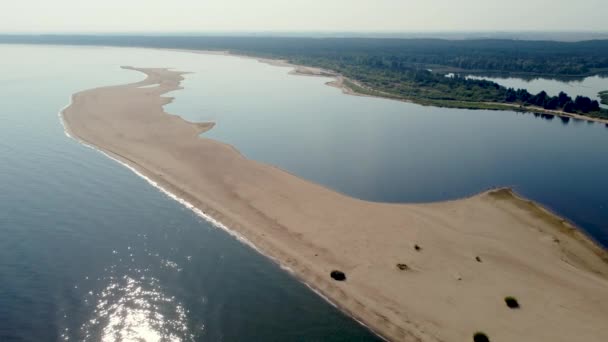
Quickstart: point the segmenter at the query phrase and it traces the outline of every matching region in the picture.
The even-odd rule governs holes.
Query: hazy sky
[[[96,0],[3,0],[0,9],[0,32],[56,32],[195,31],[444,31],[454,30],[461,31],[497,30],[520,31],[526,30],[557,31],[579,30],[586,31],[608,31],[608,0],[341,0]]]

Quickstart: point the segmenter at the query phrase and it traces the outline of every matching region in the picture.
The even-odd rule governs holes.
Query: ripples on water
[[[96,341],[100,340],[105,342],[116,341],[165,341],[177,342],[182,341],[192,341],[195,337],[188,331],[185,308],[177,302],[175,298],[164,295],[157,279],[141,276],[138,280],[125,275],[120,278],[110,277],[104,279],[110,284],[98,294],[89,291],[91,298],[86,301],[93,301],[95,308],[93,316],[82,328],[85,341]]]
[[[156,342],[171,342],[194,341],[195,335],[191,333],[188,326],[187,311],[182,303],[174,296],[167,294],[159,280],[154,277],[155,272],[150,268],[137,268],[141,263],[134,260],[139,257],[134,249],[130,245],[125,252],[112,251],[114,264],[104,269],[102,277],[86,277],[74,287],[85,293],[84,305],[91,309],[90,318],[82,324],[74,333],[65,328],[60,337],[66,341],[98,341],[109,342],[114,341],[137,342],[141,341]],[[163,258],[144,249],[147,259],[152,259],[156,265],[170,272],[182,272],[177,263]],[[79,317],[72,317],[68,314],[64,318],[69,321],[76,321]]]

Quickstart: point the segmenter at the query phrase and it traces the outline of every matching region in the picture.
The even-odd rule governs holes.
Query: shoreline
[[[168,194],[173,194],[175,200],[181,199],[205,215],[205,219],[223,223],[230,234],[232,230],[244,236],[250,245],[282,266],[291,269],[291,273],[325,298],[382,336],[392,340],[413,340],[432,341],[449,340],[453,337],[472,336],[472,330],[465,333],[452,331],[432,333],[433,319],[415,316],[408,320],[409,310],[402,311],[401,305],[407,307],[407,301],[386,299],[384,291],[377,291],[384,286],[365,279],[371,277],[356,277],[343,283],[327,280],[330,265],[342,265],[342,269],[353,268],[352,259],[358,259],[356,254],[346,258],[327,249],[338,248],[345,243],[354,248],[364,248],[373,241],[368,241],[362,245],[357,241],[341,241],[341,237],[329,233],[329,238],[340,240],[338,244],[314,241],[317,234],[328,233],[324,231],[308,231],[300,223],[301,215],[288,206],[293,203],[314,208],[308,215],[311,224],[325,225],[327,221],[343,220],[349,230],[351,225],[358,226],[358,220],[365,220],[372,224],[377,224],[402,225],[402,219],[416,221],[422,217],[425,221],[433,220],[437,212],[455,206],[459,210],[463,210],[462,205],[474,202],[490,211],[494,210],[490,194],[497,193],[513,197],[513,193],[508,190],[495,190],[466,199],[440,203],[399,205],[395,204],[370,203],[350,198],[293,176],[278,169],[245,159],[232,147],[209,139],[199,138],[196,133],[209,129],[209,125],[189,123],[178,117],[171,118],[162,110],[162,106],[170,102],[171,98],[160,98],[162,94],[178,89],[182,78],[180,73],[159,69],[134,69],[145,73],[149,76],[143,81],[127,85],[99,88],[78,93],[72,97],[72,102],[62,111],[66,130],[84,144],[96,146],[99,151],[110,157],[114,156],[133,171],[152,180],[151,184]],[[241,189],[252,185],[248,180],[222,184],[234,193],[224,203],[217,203],[216,196],[206,197],[215,193],[222,195],[224,189],[218,189],[214,184],[226,182],[223,178],[217,178],[218,182],[212,182],[216,175],[211,170],[209,177],[199,177],[197,181],[211,181],[211,189],[197,194],[195,187],[185,186],[171,177],[162,167],[152,168],[135,159],[145,156],[119,153],[129,143],[128,139],[119,144],[107,144],[112,140],[105,139],[103,128],[87,125],[100,119],[99,124],[104,125],[120,119],[127,108],[130,114],[135,109],[137,118],[146,119],[151,110],[155,119],[147,122],[153,126],[162,121],[157,127],[175,127],[175,131],[192,133],[184,143],[192,143],[209,151],[205,158],[213,158],[217,155],[225,156],[231,163],[262,174],[257,180],[261,181],[265,191],[252,195],[251,189]],[[316,212],[324,210],[295,195],[285,204],[271,200],[269,209],[266,197],[281,198],[290,195],[272,185],[277,181],[300,194],[319,195],[320,201],[329,196],[328,204],[336,210],[355,215],[357,207],[373,218],[359,215],[355,220],[335,215],[331,209],[328,217],[318,219]],[[574,259],[575,271],[580,272],[589,267],[599,272],[594,276],[588,271],[583,272],[605,285],[608,268],[604,262],[583,251],[586,247],[578,247],[572,252],[576,256],[591,262],[589,266]],[[420,228],[408,229],[393,227],[398,235],[410,236],[405,248],[425,234]],[[393,279],[404,276],[408,273],[395,270],[394,263],[378,273]],[[437,233],[449,233],[442,221],[453,218],[448,215],[429,226]],[[146,129],[132,124],[124,132],[146,136]],[[236,202],[244,202],[243,211],[250,211],[246,213],[231,210],[230,205]],[[571,240],[566,233],[563,238],[557,230],[555,234],[564,240],[567,249],[571,242],[576,247],[579,243]],[[438,309],[416,305],[417,311],[432,312],[445,307],[443,301]],[[311,264],[306,261],[317,251],[322,260]],[[414,277],[421,275],[423,262],[411,271]],[[368,239],[383,244],[384,238],[370,235]],[[101,114],[108,109],[97,108],[101,105],[109,105],[111,115]],[[103,102],[93,101],[90,95],[101,96]],[[159,84],[159,89],[141,87],[155,83]],[[488,331],[490,336],[501,336],[501,331]],[[375,275],[378,271],[369,269],[362,274]],[[396,289],[389,284],[384,290],[393,293]],[[527,223],[524,227],[524,235],[528,234],[531,226]],[[154,151],[146,149],[149,158],[154,158]],[[255,221],[272,226],[264,228],[255,224]],[[368,229],[362,238],[375,233]],[[518,219],[513,222],[506,216],[510,224],[518,225]],[[427,281],[422,288],[435,286]],[[185,170],[190,159],[183,159]],[[408,211],[402,215],[393,213],[401,210]],[[391,220],[383,216],[402,216]],[[549,224],[544,229],[549,230],[556,228]],[[509,203],[518,201],[512,198],[504,203]],[[165,143],[156,146],[162,148],[170,143]],[[222,168],[207,164],[207,168]],[[234,173],[247,179],[247,174],[240,174]],[[553,253],[556,246],[550,245],[550,249]],[[369,255],[358,262],[369,260]],[[394,230],[385,233],[395,235]],[[293,249],[301,253],[289,253]],[[361,266],[354,265],[355,272]],[[608,294],[601,292],[601,298]],[[436,270],[441,274],[446,270]],[[137,149],[142,147],[131,144]],[[137,102],[133,106],[128,102]],[[479,330],[486,329],[480,325]],[[256,210],[262,213],[261,218]],[[544,250],[548,247],[541,244]],[[157,143],[156,139],[149,143]]]
[[[141,49],[182,52],[200,54],[228,56],[255,60],[259,62],[275,66],[293,68],[288,74],[300,76],[325,77],[334,78],[334,80],[326,83],[326,85],[341,89],[344,94],[366,97],[379,98],[432,107],[454,109],[483,110],[510,111],[517,113],[544,114],[567,118],[605,124],[608,128],[608,118],[588,116],[581,114],[546,109],[535,106],[525,106],[514,103],[488,102],[465,102],[445,100],[419,99],[410,99],[398,97],[363,85],[358,82],[333,71],[321,68],[291,63],[282,59],[275,59],[235,53],[228,50],[204,50],[150,47],[140,46],[85,45],[88,47],[130,49]],[[350,83],[371,93],[358,92],[346,83]],[[82,45],[61,44],[60,46],[83,47]],[[38,46],[58,46],[53,44],[34,44]],[[11,44],[29,46],[33,44],[24,44]],[[586,76],[596,76],[600,74],[591,74]]]
[[[140,170],[141,166],[131,160],[125,159],[124,157],[91,144],[81,138],[71,131],[63,116],[63,112],[72,105],[73,95],[69,103],[58,112],[58,116],[66,137],[75,141],[83,146],[103,155],[105,157],[121,165],[159,191],[170,199],[177,202],[214,227],[222,230],[234,238],[241,243],[249,247],[272,262],[295,278],[330,305],[338,309],[374,334],[383,341],[389,341],[386,337],[375,331],[367,324],[360,319],[346,308],[342,307],[309,282],[302,278],[292,269],[273,256],[265,252],[237,231],[228,227],[228,226],[203,211],[191,203],[186,199],[179,196],[170,190],[146,175],[147,170]],[[139,88],[144,88],[147,86],[143,86]]]
[[[298,76],[321,77],[333,78],[333,80],[325,83],[325,85],[340,89],[344,94],[356,96],[379,98],[433,107],[455,109],[512,111],[521,113],[540,114],[546,114],[560,117],[606,124],[608,127],[608,118],[594,117],[576,113],[571,113],[555,110],[549,110],[535,106],[525,106],[514,103],[488,102],[471,102],[468,108],[465,102],[443,100],[421,99],[410,99],[398,97],[366,86],[356,81],[331,70],[315,67],[291,63],[286,60],[266,58],[239,54],[226,50],[199,50],[177,49],[148,48],[141,47],[145,49],[160,50],[204,54],[230,56],[239,58],[252,59],[273,66],[293,68],[287,74]],[[348,85],[349,83],[359,88],[363,89],[369,93],[360,92]],[[457,106],[456,103],[461,103],[466,105],[461,107]],[[482,108],[485,104],[489,108]],[[473,107],[476,105],[480,107]]]

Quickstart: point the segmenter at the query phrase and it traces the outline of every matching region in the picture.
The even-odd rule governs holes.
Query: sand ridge
[[[471,341],[474,332],[483,331],[494,341],[608,341],[608,258],[605,252],[569,223],[506,189],[499,189],[461,200],[426,204],[389,204],[368,202],[352,198],[297,177],[278,168],[247,159],[231,146],[198,135],[212,127],[212,123],[192,123],[164,112],[163,106],[173,100],[163,94],[179,89],[184,73],[165,69],[130,69],[146,73],[147,79],[136,83],[85,90],[73,96],[71,105],[63,111],[63,119],[72,135],[127,163],[160,185],[245,237],[264,253],[290,269],[299,278],[385,338],[397,341]],[[505,296],[516,296],[522,307],[515,310],[507,308],[503,300]],[[328,276],[333,269],[345,272],[348,280],[339,283]]]

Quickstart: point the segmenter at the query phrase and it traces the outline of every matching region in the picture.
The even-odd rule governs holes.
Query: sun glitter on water
[[[189,332],[187,324],[187,314],[184,308],[175,298],[164,295],[157,279],[144,277],[136,278],[126,275],[120,277],[108,276],[109,284],[99,293],[90,292],[87,301],[95,304],[92,317],[81,326],[81,335],[84,341],[93,341],[112,342],[116,341],[131,342],[178,342],[193,341],[194,337]],[[67,335],[63,335],[65,340],[70,340]]]

